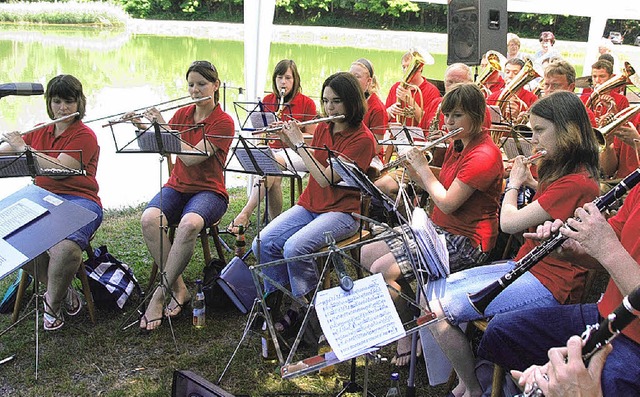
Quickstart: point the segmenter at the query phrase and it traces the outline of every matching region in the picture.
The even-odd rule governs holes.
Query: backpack
[[[134,291],[138,294],[139,298],[142,294],[142,290],[130,267],[114,257],[107,251],[107,247],[103,245],[96,249],[93,257],[84,262],[85,271],[88,277],[89,284],[95,305],[101,309],[122,309],[129,298]]]
[[[235,307],[230,299],[220,286],[217,281],[221,272],[225,266],[225,261],[215,258],[203,267],[203,290],[205,297],[205,304],[207,309],[223,312],[228,311]]]

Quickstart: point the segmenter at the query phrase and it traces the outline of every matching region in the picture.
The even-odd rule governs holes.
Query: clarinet
[[[483,314],[489,304],[505,289],[510,285],[519,277],[528,271],[537,263],[556,249],[568,238],[559,232],[552,237],[533,249],[517,262],[514,268],[503,276],[486,287],[475,293],[468,294],[468,298],[471,304],[479,314]],[[640,181],[640,167],[628,175],[611,190],[605,194],[596,198],[593,202],[600,211],[603,211],[612,205],[621,198]]]
[[[585,342],[582,351],[582,358],[586,366],[592,356],[619,335],[623,329],[633,321],[638,316],[640,316],[640,286],[634,289],[629,295],[625,296],[621,304],[600,323],[593,325],[588,325],[586,329],[581,336]],[[533,383],[530,392],[519,394],[515,397],[540,397],[544,395],[536,383]]]

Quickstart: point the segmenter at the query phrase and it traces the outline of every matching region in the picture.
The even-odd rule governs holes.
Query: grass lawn
[[[35,379],[35,346],[34,315],[30,315],[16,327],[0,337],[0,360],[14,354],[15,359],[0,367],[0,396],[170,396],[173,370],[190,370],[215,383],[222,373],[234,350],[241,340],[247,317],[235,309],[223,312],[207,312],[207,323],[205,329],[193,329],[189,311],[172,322],[175,339],[175,344],[167,320],[157,331],[147,334],[139,332],[133,301],[121,312],[99,310],[97,324],[93,327],[85,310],[75,317],[67,319],[65,326],[57,332],[43,332],[40,320],[38,380]],[[261,342],[259,334],[251,332],[244,341],[220,385],[229,392],[240,395],[261,396],[309,395],[328,396],[336,395],[350,376],[350,362],[340,363],[332,376],[321,376],[315,373],[285,381],[280,377],[278,363],[263,361],[260,354]],[[131,266],[141,284],[146,287],[152,262],[142,239],[139,220],[143,207],[106,212],[104,221],[93,242],[94,248],[105,243],[113,255]],[[368,387],[376,396],[383,396],[389,383],[389,375],[397,368],[388,362],[370,364]],[[444,395],[444,387],[428,387],[424,362],[420,357],[416,373],[416,396]],[[224,230],[245,203],[246,197],[243,187],[230,190],[231,204],[220,224]],[[200,278],[204,264],[199,241],[195,253],[184,275],[188,286],[194,288],[196,278]],[[357,359],[356,381],[362,386],[364,379],[364,358]],[[0,315],[0,329],[6,329],[11,323],[10,314]],[[255,236],[257,223],[254,217],[247,234],[247,243]],[[395,343],[382,349],[381,354],[390,359],[395,351]],[[16,276],[10,275],[0,282],[0,293],[4,293],[7,286]],[[402,384],[408,379],[408,367],[399,368]],[[222,238],[233,248],[234,237],[223,233]],[[284,197],[289,198],[288,183],[283,183]],[[226,255],[227,261],[233,256],[231,252]],[[134,326],[123,329],[128,323]]]

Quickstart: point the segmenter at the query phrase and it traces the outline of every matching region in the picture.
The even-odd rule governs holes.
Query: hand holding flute
[[[72,122],[75,117],[79,115],[79,112],[74,112],[74,113],[55,119],[45,123],[40,124],[35,127],[25,131],[16,131],[4,133],[2,135],[0,138],[0,144],[5,142],[9,144],[12,149],[17,152],[24,152],[27,146],[22,137],[23,136],[30,133],[53,124],[67,121],[68,122]]]

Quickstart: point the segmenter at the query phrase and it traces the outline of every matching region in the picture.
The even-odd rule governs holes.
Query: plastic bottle
[[[205,303],[202,280],[198,279],[196,281],[197,290],[194,303],[193,304],[193,324],[195,328],[203,328],[205,325],[206,312]]]
[[[239,225],[238,228],[238,233],[236,237],[235,244],[235,255],[239,257],[241,257],[244,255],[246,247],[245,234],[244,225]]]
[[[395,372],[391,374],[391,384],[385,396],[388,397],[392,396],[395,397],[401,397],[399,380],[400,378],[398,373]]]
[[[269,332],[266,321],[262,324],[262,335],[261,339],[262,347],[262,358],[267,361],[272,361],[277,359],[276,349],[272,338]]]

